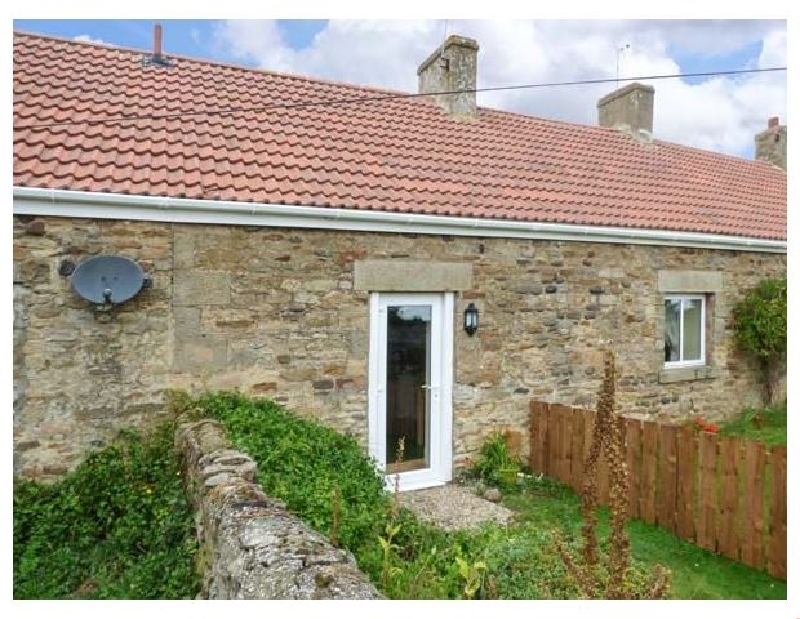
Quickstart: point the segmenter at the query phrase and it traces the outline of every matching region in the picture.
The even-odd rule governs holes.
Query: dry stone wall
[[[150,422],[162,408],[162,388],[233,389],[269,397],[310,418],[355,436],[366,448],[369,291],[354,289],[355,264],[363,260],[412,261],[470,264],[473,287],[455,293],[453,448],[456,468],[466,464],[492,429],[520,429],[523,453],[527,450],[527,408],[530,398],[593,409],[602,367],[602,342],[613,338],[620,371],[618,402],[625,413],[644,417],[723,416],[761,401],[754,367],[734,349],[730,318],[734,303],[762,278],[786,273],[786,255],[630,245],[263,228],[259,227],[121,222],[50,218],[14,219],[15,309],[15,453],[18,472],[46,479],[63,473],[122,426]],[[719,273],[721,289],[709,297],[707,333],[708,369],[695,375],[663,375],[664,302],[658,275],[663,270]],[[153,276],[155,284],[109,316],[98,315],[70,290],[67,279],[58,275],[60,261],[103,252],[120,254],[139,260]],[[461,329],[463,309],[472,301],[480,310],[481,326],[473,338]]]
[[[287,512],[283,504],[267,496],[255,481],[256,463],[248,456],[233,449],[221,424],[213,419],[181,424],[175,435],[176,450],[182,460],[188,490],[196,511],[200,561],[204,574],[201,598],[210,599],[377,599],[382,597],[363,573],[358,570],[352,554],[331,545],[327,539]]]

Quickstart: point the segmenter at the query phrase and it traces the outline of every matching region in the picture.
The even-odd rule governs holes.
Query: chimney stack
[[[768,126],[766,130],[760,133],[755,136],[755,144],[756,160],[763,160],[771,163],[787,171],[787,125],[779,125],[779,117],[771,117],[768,121]]]
[[[622,129],[638,135],[645,131],[647,136],[651,136],[653,130],[654,90],[652,86],[637,83],[633,83],[616,90],[600,99],[597,105],[598,111],[598,118],[600,126]]]
[[[473,91],[447,95],[433,95],[435,102],[451,116],[462,118],[473,118],[477,116],[476,95],[477,54],[479,47],[475,40],[457,35],[452,35],[420,65],[417,72],[419,80],[419,94],[468,90]]]

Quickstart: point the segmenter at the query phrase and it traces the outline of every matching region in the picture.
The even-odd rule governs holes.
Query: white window
[[[680,296],[673,295],[665,297],[665,367],[676,367],[705,365],[705,317],[706,305],[704,296]]]

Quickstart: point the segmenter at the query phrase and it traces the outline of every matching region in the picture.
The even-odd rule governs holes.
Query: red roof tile
[[[169,68],[142,65],[143,52],[27,34],[14,33],[14,186],[21,186],[326,207],[687,231],[776,239],[786,239],[786,173],[770,164],[741,159],[657,140],[645,145],[614,129],[565,123],[479,107],[478,120],[467,122],[453,120],[426,98],[403,98],[364,103],[238,112],[226,115],[195,113],[206,110],[379,96],[383,91],[178,57]],[[171,115],[166,118],[95,124],[86,121],[119,116]]]

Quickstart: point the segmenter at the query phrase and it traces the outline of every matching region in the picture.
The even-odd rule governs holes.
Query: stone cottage
[[[755,162],[653,139],[654,89],[640,84],[627,85],[598,102],[599,126],[585,126],[477,107],[474,92],[417,96],[180,57],[20,33],[14,36],[14,472],[46,479],[61,475],[124,427],[150,423],[164,413],[164,389],[235,389],[265,397],[357,438],[387,471],[399,471],[406,489],[445,483],[494,429],[521,430],[524,441],[530,399],[593,407],[600,379],[602,344],[612,339],[621,372],[617,397],[624,412],[642,416],[726,415],[760,399],[754,368],[732,346],[731,307],[757,281],[786,271],[786,129],[774,119],[758,138]],[[75,291],[74,270],[94,255],[126,256],[152,278],[152,284],[125,303],[109,306],[88,301]],[[418,67],[420,94],[474,89],[479,45],[454,35]],[[394,460],[394,443],[406,437],[406,458],[400,467]]]

